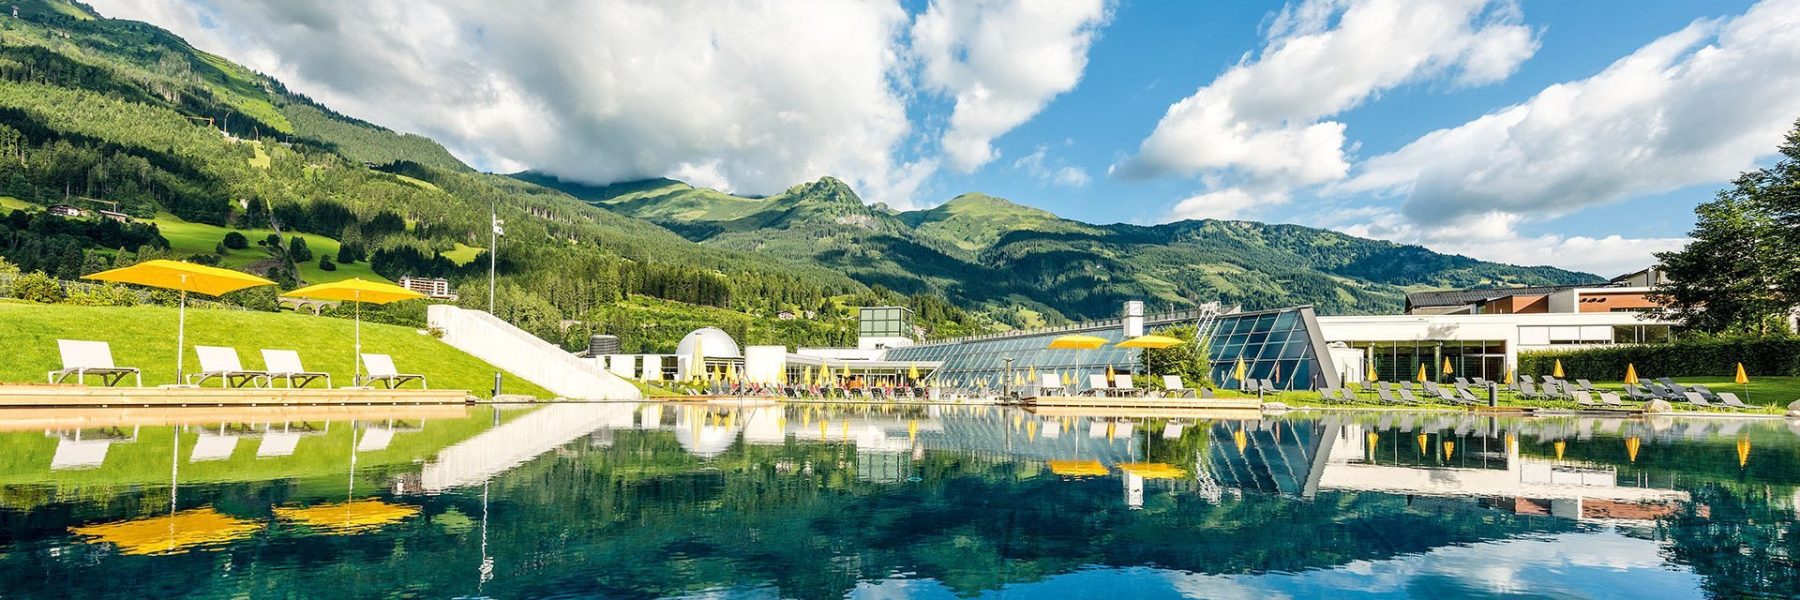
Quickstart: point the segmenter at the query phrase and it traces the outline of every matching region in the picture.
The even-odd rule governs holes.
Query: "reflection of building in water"
[[[1497,427],[1478,432],[1463,424],[1488,420],[1467,416],[1448,428],[1439,420],[1415,431],[1410,423],[1389,428],[1360,424],[1345,424],[1338,433],[1319,482],[1321,488],[1433,497],[1480,498],[1483,505],[1522,514],[1541,514],[1573,519],[1647,519],[1668,514],[1674,503],[1688,500],[1688,494],[1677,490],[1620,485],[1614,468],[1574,465],[1521,456],[1516,446]],[[1475,457],[1461,462],[1453,460],[1459,452]],[[1577,432],[1594,424],[1586,422],[1576,427]]]

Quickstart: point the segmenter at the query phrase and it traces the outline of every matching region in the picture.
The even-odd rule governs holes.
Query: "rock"
[[[1287,405],[1281,402],[1272,402],[1263,403],[1260,408],[1264,411],[1285,411],[1289,409]]]
[[[1673,411],[1673,408],[1669,402],[1661,399],[1651,400],[1646,406],[1645,412],[1654,414],[1659,413],[1668,413]]]
[[[1794,418],[1800,418],[1800,400],[1796,400],[1787,406],[1788,410],[1786,416]]]

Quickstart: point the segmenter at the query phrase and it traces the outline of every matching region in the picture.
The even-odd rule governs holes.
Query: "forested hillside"
[[[617,333],[631,349],[669,350],[680,333],[669,330],[707,320],[735,328],[751,342],[841,343],[853,337],[853,315],[840,308],[858,303],[896,303],[943,308],[943,301],[877,291],[830,269],[695,244],[654,224],[588,205],[558,191],[504,177],[474,172],[428,139],[394,132],[338,115],[267,78],[195,49],[164,31],[141,23],[100,19],[81,6],[52,0],[22,1],[20,19],[0,19],[0,201],[10,215],[0,236],[0,258],[65,279],[149,257],[173,255],[199,262],[231,264],[272,277],[288,288],[342,273],[437,276],[456,282],[464,304],[485,308],[489,210],[508,222],[499,261],[498,314],[540,335],[578,346],[589,333]],[[129,227],[94,218],[61,219],[45,212],[53,204],[124,211],[134,219]],[[967,313],[937,309],[927,326],[954,335],[986,326]],[[775,324],[778,311],[824,316]],[[194,239],[209,230],[219,239]],[[336,251],[313,253],[328,242]],[[264,298],[242,302],[273,306]],[[394,318],[417,318],[414,309]]]
[[[610,210],[655,222],[705,245],[777,256],[796,263],[827,266],[863,282],[911,294],[943,294],[959,302],[987,308],[1011,322],[1026,322],[1039,313],[1051,320],[1114,316],[1126,300],[1146,300],[1155,308],[1178,308],[1215,300],[1251,309],[1310,304],[1326,315],[1399,312],[1408,290],[1425,288],[1553,284],[1598,281],[1596,276],[1546,267],[1515,267],[1306,227],[1235,221],[1187,221],[1147,227],[1123,224],[1095,225],[1060,218],[1049,212],[981,194],[965,194],[931,209],[898,213],[865,204],[843,183],[828,177],[767,198],[743,198],[664,179],[599,187],[572,185],[533,173],[517,176],[555,187]]]

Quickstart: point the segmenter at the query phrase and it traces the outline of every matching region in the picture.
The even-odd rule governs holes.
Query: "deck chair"
[[[1471,383],[1468,379],[1464,377],[1459,376],[1454,378],[1454,382],[1458,388],[1464,388],[1468,387]]]
[[[1096,396],[1104,396],[1109,395],[1109,388],[1104,374],[1089,374],[1089,385],[1084,394]]]
[[[1203,387],[1198,389],[1198,394],[1199,398],[1208,399],[1213,399],[1217,397],[1213,389]]]
[[[204,384],[207,380],[217,378],[223,387],[232,387],[239,388],[252,385],[262,387],[268,384],[268,374],[264,371],[244,369],[234,348],[214,346],[198,346],[194,348],[200,363],[200,372],[187,375],[189,385],[198,386]]]
[[[1420,399],[1413,394],[1411,390],[1406,387],[1400,387],[1398,390],[1399,397],[1406,403],[1411,404],[1419,404],[1421,403]]]
[[[1483,403],[1483,399],[1464,386],[1456,386],[1456,392],[1464,404],[1475,405]]]
[[[1599,408],[1600,404],[1596,402],[1592,399],[1592,395],[1588,392],[1583,390],[1576,390],[1574,393],[1574,400],[1580,407],[1587,408]]]
[[[1162,377],[1166,396],[1174,397],[1196,398],[1196,392],[1191,389],[1185,388],[1184,383],[1179,375],[1165,375]]]
[[[1684,393],[1689,390],[1683,385],[1676,382],[1671,378],[1667,377],[1656,378],[1655,381],[1672,390],[1678,393]]]
[[[428,389],[426,377],[420,374],[402,374],[397,371],[390,356],[385,354],[370,354],[366,353],[361,355],[364,365],[367,370],[366,381],[370,383],[381,381],[391,390],[409,381],[418,381],[423,389]]]
[[[1521,379],[1517,395],[1522,398],[1529,399],[1545,399],[1547,396],[1539,392],[1531,381],[1527,379]]]
[[[1038,386],[1039,390],[1039,395],[1043,396],[1060,395],[1064,392],[1064,387],[1061,383],[1060,377],[1054,373],[1040,373]]]
[[[1139,391],[1135,386],[1131,375],[1124,373],[1115,373],[1113,380],[1113,391],[1115,395],[1124,396],[1137,394]]]
[[[1684,392],[1683,395],[1688,402],[1696,406],[1711,408],[1719,407],[1710,403],[1698,393],[1689,391],[1691,392]]]
[[[1735,393],[1723,392],[1718,394],[1719,401],[1726,406],[1741,409],[1753,409],[1754,407],[1743,402],[1737,397]]]
[[[1719,395],[1703,385],[1696,384],[1689,387],[1692,391],[1698,393],[1704,398],[1712,402],[1718,402],[1721,400]]]
[[[137,368],[115,366],[108,343],[102,341],[57,340],[63,368],[48,372],[48,381],[52,384],[62,383],[70,374],[76,376],[78,384],[85,385],[85,376],[91,374],[100,377],[105,386],[115,386],[126,375],[133,376],[136,387],[142,387],[141,374]]]
[[[1650,392],[1643,386],[1633,384],[1629,384],[1624,387],[1626,396],[1635,401],[1647,401],[1657,399],[1656,395]]]
[[[327,388],[333,387],[329,373],[308,371],[303,367],[298,352],[291,350],[282,350],[262,349],[261,352],[271,387],[274,380],[279,379],[284,380],[289,388],[304,387],[313,381],[321,378],[325,380]]]
[[[1383,386],[1377,388],[1377,393],[1379,398],[1383,403],[1394,404],[1400,404],[1403,402],[1393,396],[1388,387]]]
[[[1600,401],[1607,406],[1612,407],[1624,407],[1625,405],[1621,400],[1620,396],[1616,393],[1603,390],[1599,392]]]
[[[297,448],[297,444],[301,440],[302,434],[294,431],[265,431],[259,444],[256,454],[256,458],[275,458],[292,456]]]
[[[1575,382],[1579,390],[1592,392],[1596,391],[1592,383],[1586,379],[1577,379]]]

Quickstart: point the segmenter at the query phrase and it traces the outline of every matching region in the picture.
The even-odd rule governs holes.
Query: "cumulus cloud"
[[[1420,225],[1391,207],[1364,207],[1316,213],[1312,224],[1337,230],[1355,236],[1425,246],[1435,251],[1463,255],[1482,260],[1526,266],[1551,265],[1610,277],[1643,268],[1654,263],[1654,253],[1679,249],[1689,241],[1685,238],[1627,238],[1616,234],[1597,237],[1578,235],[1532,234],[1520,231],[1525,219],[1518,215],[1497,211],[1474,214],[1453,223]]]
[[[920,82],[924,89],[953,96],[954,108],[941,143],[949,167],[969,173],[1000,156],[991,141],[1034,117],[1053,98],[1076,87],[1086,66],[1088,49],[1098,30],[1109,18],[1108,0],[933,0],[911,27],[912,50],[921,64]]]
[[[1011,166],[1038,181],[1068,187],[1083,187],[1091,181],[1089,174],[1083,169],[1056,161],[1048,156],[1049,145],[1039,145],[1030,153],[1015,160]]]
[[[1168,213],[1166,220],[1206,219],[1242,219],[1250,216],[1261,208],[1286,203],[1289,197],[1280,190],[1255,190],[1242,187],[1225,187],[1196,194],[1179,201]]]
[[[1141,142],[1138,154],[1114,166],[1114,173],[1127,177],[1188,176],[1225,169],[1255,181],[1300,187],[1337,180],[1348,174],[1344,123],[1323,119],[1355,107],[1386,90],[1405,84],[1449,75],[1456,84],[1475,85],[1504,79],[1538,49],[1533,31],[1518,23],[1517,7],[1504,0],[1451,0],[1421,3],[1402,0],[1311,0],[1281,11],[1270,25],[1269,38],[1259,57],[1245,59],[1190,96],[1170,106],[1152,133]]]
[[[1544,218],[1627,197],[1727,179],[1754,166],[1757,158],[1772,153],[1800,108],[1800,1],[1768,0],[1733,19],[1701,21],[1649,43],[1590,78],[1551,85],[1524,103],[1497,110],[1460,126],[1434,131],[1394,152],[1370,159],[1341,188],[1345,191],[1377,191],[1405,195],[1404,214],[1427,225],[1454,222],[1496,211]]]
[[[269,74],[347,114],[439,139],[462,157],[498,171],[525,166],[584,181],[602,182],[674,174],[743,193],[768,193],[827,174],[847,178],[872,198],[904,204],[932,162],[900,163],[893,150],[911,131],[902,94],[907,66],[902,47],[909,18],[895,0],[746,2],[686,0],[603,0],[575,3],[530,0],[502,3],[455,0],[421,3],[392,0],[320,0],[304,2],[259,2],[248,0],[98,0],[92,3],[107,16],[146,20]]]

